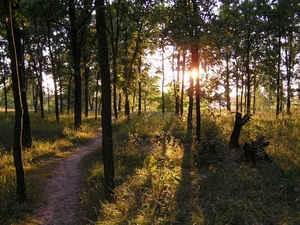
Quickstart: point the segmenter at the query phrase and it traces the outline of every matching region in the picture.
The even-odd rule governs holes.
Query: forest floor
[[[39,203],[39,204],[33,212],[33,216],[32,224],[46,225],[69,224],[79,224],[82,219],[76,213],[77,206],[79,205],[79,194],[82,187],[80,185],[84,175],[79,166],[82,159],[86,154],[100,146],[102,142],[101,134],[103,129],[99,128],[96,131],[96,135],[89,141],[85,144],[78,147],[74,153],[64,160],[53,170],[51,178],[47,182],[46,188],[43,197],[43,201]]]

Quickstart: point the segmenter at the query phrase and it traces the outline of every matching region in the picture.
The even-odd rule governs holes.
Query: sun
[[[199,79],[199,71],[194,68],[190,73],[190,75],[195,81],[198,77]]]

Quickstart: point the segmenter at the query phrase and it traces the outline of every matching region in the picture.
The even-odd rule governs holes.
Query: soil
[[[70,156],[59,164],[57,168],[52,171],[52,176],[47,183],[47,186],[44,193],[45,201],[42,205],[42,203],[33,211],[34,224],[45,225],[61,225],[59,224],[72,225],[81,224],[82,219],[76,215],[76,210],[79,203],[80,182],[84,177],[83,173],[80,169],[79,166],[82,159],[86,154],[95,149],[101,144],[101,133],[102,131],[100,127],[97,131],[96,136],[84,145],[77,147],[76,151]]]

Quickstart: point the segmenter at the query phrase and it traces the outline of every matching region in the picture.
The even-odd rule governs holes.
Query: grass
[[[62,159],[71,154],[77,148],[73,147],[84,142],[94,135],[94,130],[95,126],[99,126],[100,122],[90,118],[83,118],[83,128],[81,132],[76,132],[71,129],[73,123],[72,116],[68,115],[60,115],[61,122],[57,125],[54,115],[47,115],[42,121],[37,114],[30,114],[32,135],[33,139],[33,144],[31,148],[23,150],[23,166],[25,171],[25,175],[27,190],[27,201],[23,204],[16,204],[15,189],[15,171],[11,149],[12,143],[12,137],[14,116],[13,112],[6,113],[0,111],[0,129],[1,135],[0,146],[1,146],[0,157],[0,224],[26,224],[28,214],[30,213],[36,202],[43,201],[41,194],[45,186],[45,182],[47,178],[51,177],[51,171]]]
[[[201,146],[196,145],[193,133],[187,130],[185,119],[168,114],[164,115],[153,113],[139,117],[133,115],[131,120],[121,119],[114,125],[114,147],[116,176],[115,203],[108,203],[104,201],[103,187],[103,169],[100,148],[84,159],[84,167],[86,175],[85,189],[81,196],[81,205],[79,213],[84,213],[85,219],[84,224],[212,224],[272,224],[285,225],[300,224],[300,182],[299,171],[300,167],[299,128],[300,119],[298,116],[290,117],[274,118],[269,115],[255,115],[243,128],[240,142],[249,142],[257,136],[263,134],[271,144],[265,149],[274,160],[272,163],[258,162],[255,166],[242,160],[242,149],[230,150],[227,146],[234,122],[234,114],[224,114],[217,116],[202,114],[202,142],[214,142],[218,156],[204,152]]]
[[[295,225],[300,224],[300,145],[299,139],[300,129],[300,118],[298,114],[276,118],[266,113],[254,115],[249,123],[243,127],[239,143],[248,142],[263,134],[270,143],[266,150],[275,161],[269,164],[263,161],[258,162],[255,166],[242,160],[243,153],[241,149],[232,150],[227,147],[234,122],[234,114],[211,115],[203,112],[201,124],[201,142],[215,143],[218,157],[203,150],[195,141],[194,133],[186,128],[186,117],[176,117],[172,114],[150,113],[140,116],[133,115],[129,121],[125,117],[117,120],[113,127],[116,183],[115,195],[116,199],[115,203],[105,203],[103,189],[103,170],[101,148],[96,149],[84,158],[82,165],[86,178],[83,182],[84,189],[80,195],[81,204],[77,212],[85,218],[82,224],[190,224],[242,224]],[[1,146],[0,161],[0,224],[27,224],[28,216],[37,201],[43,201],[41,193],[45,185],[46,178],[51,176],[51,171],[57,163],[72,152],[72,146],[80,144],[93,135],[94,119],[84,120],[83,132],[73,132],[72,127],[72,117],[62,115],[60,124],[56,124],[54,116],[50,116],[41,121],[35,114],[31,115],[33,142],[33,147],[23,152],[23,161],[26,174],[28,201],[20,205],[15,203],[15,172],[10,147],[13,122],[13,115],[3,113],[0,117]]]

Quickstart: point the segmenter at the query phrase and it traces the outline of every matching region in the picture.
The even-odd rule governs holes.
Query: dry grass
[[[279,120],[270,117],[256,116],[243,128],[241,142],[248,141],[260,134],[264,134],[271,144],[266,150],[274,159],[273,163],[259,162],[255,166],[242,160],[241,155],[243,154],[241,149],[233,151],[226,146],[233,126],[234,118],[232,114],[213,117],[202,114],[202,142],[210,141],[216,144],[216,150],[219,158],[211,154],[203,152],[201,147],[195,145],[193,136],[186,128],[184,120],[170,115],[151,114],[140,117],[132,117],[131,121],[121,120],[117,122],[114,132],[114,144],[116,175],[116,202],[108,204],[103,199],[103,170],[101,161],[100,148],[85,160],[86,174],[86,189],[82,197],[82,210],[86,212],[86,219],[85,224],[217,224],[300,224],[300,206],[299,201],[300,193],[299,162],[298,120],[292,121],[286,118]],[[290,131],[294,132],[291,136]]]
[[[46,179],[51,175],[51,171],[62,159],[71,154],[74,149],[74,145],[80,144],[93,136],[96,123],[100,124],[100,121],[97,122],[93,119],[83,119],[83,130],[80,132],[76,132],[70,129],[72,125],[72,117],[67,115],[61,116],[61,124],[56,124],[54,115],[48,115],[45,119],[41,120],[37,115],[31,113],[31,125],[33,141],[32,147],[28,149],[24,149],[22,154],[27,190],[27,200],[25,204],[17,204],[15,194],[15,171],[11,149],[13,126],[13,111],[6,114],[0,114],[0,130],[2,137],[0,143],[2,147],[0,154],[0,216],[0,224],[19,224],[25,221],[33,206],[37,201],[41,201],[41,194],[44,188]]]

